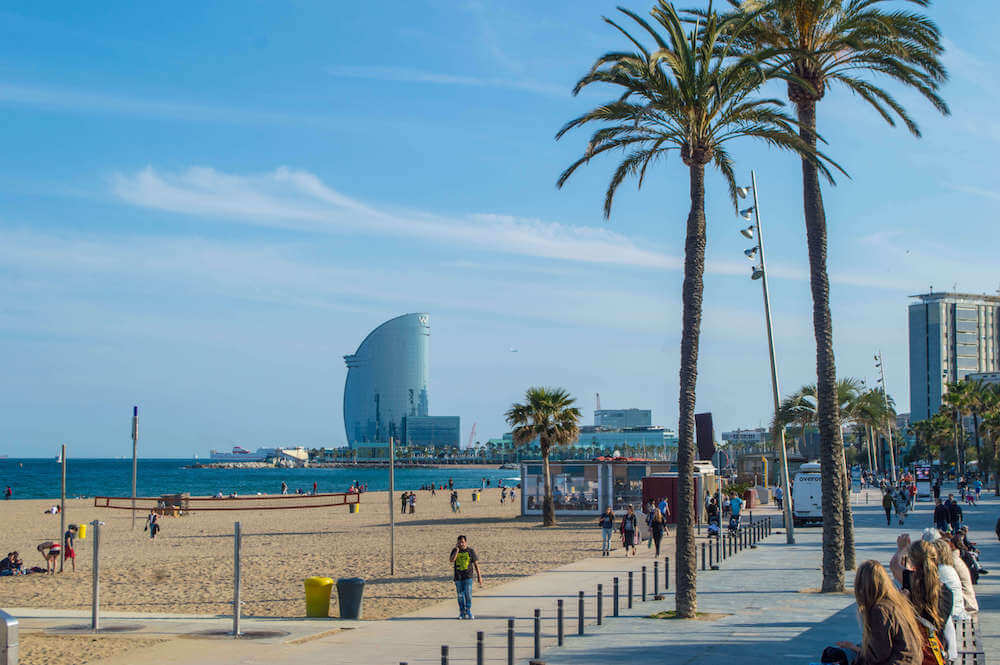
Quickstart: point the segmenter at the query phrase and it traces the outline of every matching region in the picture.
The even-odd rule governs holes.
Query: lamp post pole
[[[134,531],[135,523],[137,472],[137,449],[138,427],[138,407],[134,405],[133,411],[131,435],[132,439],[132,463],[131,486],[131,517],[132,525],[131,527]]]
[[[896,482],[896,466],[893,445],[892,433],[891,429],[892,425],[890,417],[891,412],[888,401],[888,393],[885,378],[883,358],[880,349],[876,355],[877,363],[880,373],[880,382],[882,387],[884,402],[886,410],[886,420],[888,445],[890,457],[890,465],[891,480],[894,486]]]
[[[763,235],[760,214],[755,172],[751,171],[753,206],[760,261],[760,267],[764,309],[768,343],[772,389],[775,416],[777,416],[780,406],[780,393],[776,368],[773,337],[773,330],[768,288]],[[793,518],[791,512],[791,497],[788,468],[784,427],[779,427],[778,430],[783,498],[784,517],[786,528],[786,544],[795,544]]]
[[[394,472],[395,448],[394,437],[390,436],[389,439],[389,494],[388,498],[389,504],[390,530],[390,576],[394,576],[395,570],[395,523],[394,500]]]

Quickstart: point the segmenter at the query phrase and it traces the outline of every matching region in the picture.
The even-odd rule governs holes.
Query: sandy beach
[[[415,515],[396,515],[396,577],[390,578],[387,493],[363,494],[360,513],[351,515],[345,507],[194,513],[184,517],[161,518],[162,530],[154,542],[142,531],[143,515],[131,531],[129,511],[94,508],[92,500],[67,501],[66,524],[102,520],[101,560],[102,606],[109,610],[195,614],[231,614],[233,551],[233,521],[240,520],[243,531],[243,595],[245,615],[292,617],[305,616],[303,580],[311,575],[366,578],[364,618],[381,618],[402,614],[454,595],[448,556],[458,534],[466,535],[480,557],[486,585],[496,584],[599,553],[599,532],[591,518],[564,518],[556,529],[541,529],[538,518],[519,518],[519,504],[500,506],[498,489],[487,489],[480,503],[471,502],[471,490],[461,490],[462,513],[451,513],[447,492],[418,492]],[[71,572],[69,561],[63,574],[0,578],[0,607],[89,608],[92,540],[78,540],[76,573]],[[17,549],[28,566],[45,565],[35,545],[59,536],[59,516],[42,514],[52,501],[0,501],[0,521],[4,526],[0,556]],[[335,598],[330,613],[338,616]]]

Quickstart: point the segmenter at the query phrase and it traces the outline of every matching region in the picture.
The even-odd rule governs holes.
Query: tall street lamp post
[[[759,262],[752,267],[751,280],[761,280],[765,319],[768,342],[775,419],[779,411],[780,395],[775,359],[772,324],[764,249],[764,243],[760,215],[755,173],[751,170],[751,188],[741,187],[737,188],[738,195],[742,198],[752,192],[754,206],[740,211],[740,215],[747,220],[754,219],[754,224],[740,231],[743,236],[749,239],[757,238],[757,245],[743,252],[750,259],[759,258]],[[784,427],[778,427],[784,518],[786,529],[786,544],[795,544],[789,478]]]

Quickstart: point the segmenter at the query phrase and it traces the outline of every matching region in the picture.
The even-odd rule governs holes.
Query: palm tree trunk
[[[550,469],[549,452],[549,446],[542,442],[541,449],[543,464],[544,483],[543,488],[543,526],[548,527],[556,524]]]
[[[802,159],[804,207],[813,301],[813,316],[817,363],[817,418],[820,437],[820,458],[822,473],[823,542],[823,580],[821,588],[822,592],[839,592],[844,590],[844,567],[843,444],[838,408],[832,322],[829,303],[829,280],[826,267],[827,241],[826,222],[817,166],[808,160]],[[800,135],[811,147],[817,147],[815,100],[808,98],[797,103]]]
[[[703,293],[704,258],[706,242],[704,204],[704,164],[693,163],[689,166],[691,207],[687,221],[684,276],[682,293],[683,313],[680,366],[678,448],[677,458],[678,478],[678,494],[676,544],[676,612],[681,617],[694,618],[697,608],[696,585],[696,558],[694,524],[694,463],[695,457],[694,418],[696,398],[697,365]]]

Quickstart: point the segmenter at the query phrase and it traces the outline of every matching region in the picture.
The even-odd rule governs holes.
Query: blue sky
[[[678,159],[658,165],[641,192],[624,185],[610,221],[600,216],[604,187],[615,163],[597,159],[560,191],[553,185],[559,173],[585,146],[584,134],[552,140],[562,123],[611,94],[599,90],[574,99],[568,91],[597,55],[624,45],[600,17],[615,10],[612,2],[424,1],[401,3],[100,3],[4,3],[0,12],[0,350],[0,455],[54,455],[61,442],[78,456],[126,455],[131,405],[142,407],[142,448],[148,456],[187,456],[233,445],[342,445],[341,404],[346,355],[381,321],[412,310],[432,314],[431,413],[462,416],[464,439],[475,421],[479,440],[503,433],[502,412],[533,383],[562,385],[578,396],[589,423],[596,391],[605,407],[651,407],[657,422],[676,428],[680,274],[688,177]],[[908,406],[906,298],[929,288],[993,293],[998,287],[995,154],[1000,137],[997,47],[984,16],[987,0],[967,0],[931,8],[948,41],[950,118],[941,118],[912,94],[899,93],[925,132],[921,141],[888,126],[844,90],[834,89],[822,103],[819,121],[831,153],[853,176],[826,190],[836,350],[840,374],[873,379],[872,352],[884,350],[890,392]],[[759,284],[750,280],[744,240],[718,175],[707,182],[709,238],[698,408],[714,412],[717,430],[762,424],[770,415],[770,393]],[[767,241],[780,376],[785,392],[816,380],[798,162],[790,156],[744,142],[732,148],[741,174],[757,171]],[[649,1],[625,3],[646,12]]]

